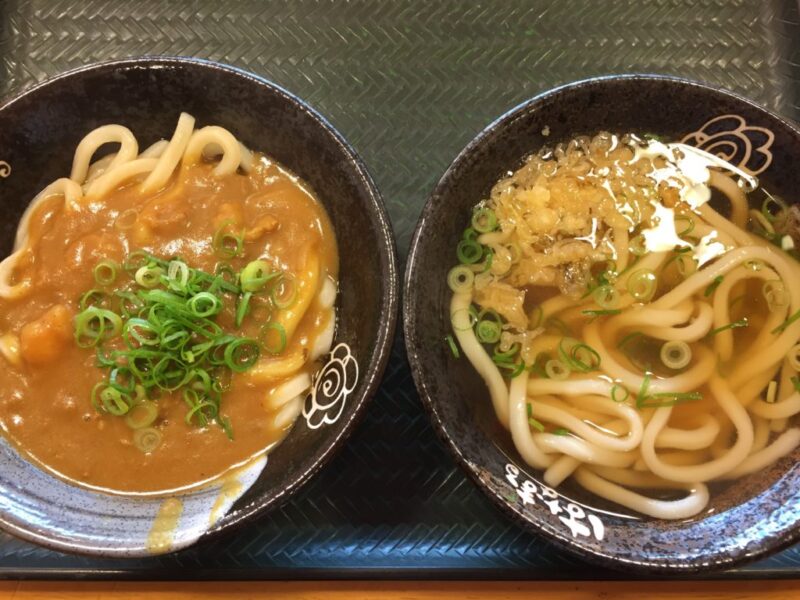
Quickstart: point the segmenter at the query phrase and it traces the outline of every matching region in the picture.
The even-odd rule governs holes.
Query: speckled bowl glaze
[[[557,88],[520,105],[493,122],[461,152],[440,180],[421,216],[412,244],[405,280],[404,317],[408,353],[416,385],[440,435],[466,472],[500,509],[521,524],[586,558],[635,572],[690,573],[738,565],[786,547],[800,537],[800,451],[758,474],[739,481],[713,495],[710,512],[686,521],[669,522],[635,515],[567,483],[554,491],[542,484],[540,472],[527,466],[495,417],[484,383],[466,359],[454,359],[442,338],[449,332],[447,271],[456,263],[455,246],[468,222],[471,207],[487,196],[494,183],[507,172],[520,167],[524,158],[543,146],[599,131],[651,133],[697,145],[757,172],[767,188],[787,198],[799,199],[800,179],[800,131],[797,126],[739,96],[685,80],[644,75],[592,79]]]
[[[74,487],[51,476],[25,460],[4,441],[0,440],[0,526],[18,536],[60,550],[107,556],[133,556],[179,549],[240,525],[287,499],[329,460],[355,426],[378,385],[388,359],[397,313],[397,280],[395,250],[389,222],[379,193],[357,154],[322,116],[291,94],[266,80],[234,68],[201,60],[143,57],[89,66],[58,76],[26,91],[0,105],[0,257],[10,252],[18,220],[28,203],[48,182],[69,174],[74,148],[85,134],[99,125],[118,122],[133,130],[143,147],[171,133],[181,110],[194,114],[199,125],[216,124],[227,128],[251,148],[265,152],[308,182],[326,207],[338,236],[341,267],[334,349],[290,434],[269,456],[247,467],[223,490],[220,484],[180,496],[180,514],[174,501],[106,495]],[[159,527],[153,528],[160,510]]]

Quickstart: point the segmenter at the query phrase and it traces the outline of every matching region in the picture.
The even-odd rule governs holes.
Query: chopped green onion
[[[189,280],[189,268],[187,264],[179,260],[174,260],[169,262],[167,273],[167,279],[168,287],[172,290],[181,293],[186,293]]]
[[[495,254],[494,252],[487,248],[484,253],[485,259],[483,263],[483,267],[480,269],[480,273],[487,273],[492,267]]]
[[[682,254],[675,257],[675,262],[678,273],[683,277],[693,274],[697,269],[698,263],[694,258]]]
[[[670,341],[663,344],[660,353],[660,357],[664,365],[671,369],[681,369],[688,365],[692,357],[692,352],[690,347],[685,341]]]
[[[457,310],[451,313],[451,323],[454,330],[459,331],[465,331],[473,328],[479,319],[477,312],[471,305],[469,309],[466,308]]]
[[[106,293],[99,289],[93,288],[82,295],[79,301],[79,307],[80,311],[83,311],[90,306],[96,306],[101,305],[107,296]]]
[[[244,319],[247,315],[249,311],[249,306],[250,300],[252,296],[252,292],[245,292],[240,298],[237,305],[235,316],[235,327],[239,328],[242,326]]]
[[[531,312],[529,316],[529,324],[531,329],[535,329],[541,326],[543,320],[544,312],[541,306],[536,306]]]
[[[793,314],[789,317],[780,325],[771,331],[772,334],[777,334],[782,332],[800,318],[800,310],[799,310]]]
[[[216,420],[217,424],[221,427],[229,440],[233,442],[234,437],[231,425],[230,420],[227,416],[219,416]]]
[[[287,336],[284,328],[280,323],[274,322],[268,322],[261,328],[261,332],[259,336],[259,340],[263,349],[267,352],[274,355],[280,354],[285,350],[287,343]],[[279,337],[276,343],[268,340],[267,337],[273,337],[272,332]]]
[[[624,402],[630,397],[630,393],[628,389],[619,384],[614,384],[611,389],[610,394],[611,399],[615,402],[619,403]]]
[[[689,401],[695,401],[702,400],[703,396],[698,392],[687,392],[685,393],[658,393],[649,395],[636,405],[640,408],[659,408],[673,406],[677,404]]]
[[[135,393],[136,384],[132,376],[133,374],[130,368],[122,366],[114,366],[110,372],[108,382],[111,387],[123,393],[130,394]]]
[[[478,262],[483,256],[483,251],[482,247],[478,242],[470,240],[461,240],[457,247],[457,256],[460,263],[465,264],[473,264]]]
[[[144,400],[133,405],[125,416],[125,421],[127,425],[133,429],[139,429],[150,426],[158,418],[158,408],[155,402],[148,400]]]
[[[495,311],[491,309],[482,309],[478,314],[478,319],[481,320],[488,318],[492,320],[498,324],[502,326],[503,322],[502,317]]]
[[[642,384],[636,398],[636,404],[637,408],[658,408],[672,406],[682,402],[698,400],[702,400],[702,394],[698,392],[670,392],[649,394],[648,390],[652,374],[648,370],[643,379]]]
[[[263,289],[266,284],[271,280],[281,275],[281,271],[270,271],[270,266],[266,261],[260,260],[251,261],[241,272],[240,277],[240,284],[243,292],[257,292]]]
[[[445,340],[447,343],[454,358],[460,358],[460,353],[458,348],[452,335],[445,335]]]
[[[199,292],[190,298],[187,305],[193,316],[199,318],[207,318],[211,316],[219,314],[223,307],[222,302],[219,297],[208,292]]]
[[[777,221],[782,214],[788,208],[785,202],[764,190],[764,192],[767,197],[762,204],[761,212],[766,219],[771,223]],[[775,207],[775,211],[773,214],[773,207]]]
[[[117,270],[119,266],[116,262],[109,260],[104,260],[95,265],[93,272],[94,278],[97,284],[103,286],[111,285],[117,279]]]
[[[586,373],[598,368],[601,362],[599,354],[592,348],[586,344],[574,339],[564,337],[559,343],[558,350],[560,358],[571,371]]]
[[[89,306],[75,317],[74,326],[74,334],[77,345],[82,348],[91,347],[119,334],[122,328],[122,321],[120,317],[111,311],[93,306]]]
[[[653,296],[657,287],[657,276],[652,271],[645,269],[640,269],[630,274],[627,281],[627,290],[633,298],[641,302],[648,302]]]
[[[620,299],[620,295],[616,288],[610,285],[602,285],[594,289],[592,296],[595,302],[603,309],[614,309],[619,305]]]
[[[474,273],[470,268],[465,265],[460,265],[451,269],[448,274],[447,279],[448,285],[454,293],[463,293],[468,292],[472,289],[474,282]]]
[[[232,220],[225,220],[213,235],[212,242],[213,248],[216,254],[222,258],[232,258],[242,255],[244,239],[243,234],[238,234],[231,233],[230,228],[237,224]]]
[[[642,408],[645,400],[648,396],[648,391],[650,380],[652,375],[649,371],[644,374],[642,383],[636,397],[636,403],[637,407]]]
[[[151,321],[140,318],[132,318],[125,323],[122,332],[123,339],[129,347],[144,346],[158,346],[161,342],[160,329],[155,326]]]
[[[546,362],[544,368],[547,377],[554,380],[564,380],[568,378],[570,374],[570,369],[561,360],[551,359]]]
[[[140,450],[146,454],[151,453],[160,446],[162,439],[161,433],[156,429],[152,427],[144,427],[146,428],[136,429],[133,435],[134,445]]]
[[[101,404],[104,410],[112,415],[119,416],[126,414],[129,410],[131,400],[129,395],[112,387],[104,387],[99,394]],[[98,390],[98,386],[95,386],[94,390]],[[98,384],[101,386],[104,384]]]
[[[568,429],[561,427],[557,428],[551,432],[555,435],[563,436],[570,435],[570,431]]]
[[[722,282],[724,278],[722,275],[717,275],[714,279],[711,284],[708,285],[704,292],[704,296],[707,297],[711,296],[716,290]]]
[[[709,332],[708,336],[713,336],[723,331],[731,329],[743,328],[749,325],[748,319],[746,317],[733,322],[714,329]]]
[[[473,241],[477,240],[478,234],[472,227],[465,229],[462,235],[462,239],[469,241]]]
[[[528,421],[529,425],[535,429],[540,432],[544,432],[545,430],[545,426],[539,421],[532,417],[529,417]]]
[[[471,224],[474,230],[480,233],[487,233],[495,230],[498,226],[498,220],[493,210],[486,208],[480,208],[473,213]]]
[[[690,234],[694,230],[695,224],[694,219],[689,216],[685,215],[675,215],[675,224],[677,225],[678,221],[686,221],[687,223],[686,227],[681,231],[676,234],[681,237]]]
[[[544,425],[537,420],[533,416],[533,408],[530,403],[526,403],[526,410],[529,424],[536,429],[542,433],[545,429]]]
[[[144,303],[137,295],[132,292],[122,291],[117,291],[113,294],[118,300],[119,312],[121,312],[123,317],[130,318],[131,316],[138,315],[140,311],[144,308]]]
[[[513,359],[520,349],[520,345],[517,343],[513,343],[511,347],[504,351],[500,349],[502,347],[499,343],[496,347],[493,354],[493,359],[495,363],[509,363],[513,361]]]
[[[279,309],[285,309],[291,307],[294,303],[297,296],[297,288],[294,277],[288,274],[284,274],[270,293],[270,297],[274,305]]]
[[[525,369],[525,363],[522,361],[516,362],[516,363],[508,361],[499,361],[495,360],[495,364],[500,368],[505,369],[511,371],[509,377],[513,379],[522,373]]]
[[[630,253],[638,257],[643,256],[647,253],[645,239],[642,234],[639,234],[630,239],[629,244],[629,249]]]
[[[499,341],[501,334],[501,327],[498,322],[491,320],[487,320],[486,319],[478,322],[475,327],[475,333],[478,340],[482,343],[495,343]]]
[[[208,279],[211,279],[211,283],[209,291],[213,291],[211,288],[217,287],[223,290],[234,294],[238,294],[242,291],[239,286],[239,276],[229,264],[225,263],[219,263],[215,269],[215,276],[212,280],[209,275]]]
[[[554,316],[552,316],[547,318],[543,325],[546,327],[551,327],[555,329],[563,335],[568,336],[572,334],[571,330],[562,320]]]
[[[157,287],[161,283],[161,278],[164,272],[163,268],[156,266],[143,266],[136,271],[134,278],[137,284],[142,287],[150,289]]]
[[[223,311],[223,294],[230,293],[238,300],[236,324],[241,326],[257,291],[243,291],[238,282],[243,279],[246,288],[262,290],[267,281],[280,277],[280,272],[270,273],[263,265],[253,260],[243,278],[225,264],[218,265],[214,275],[193,268],[178,258],[164,260],[142,251],[130,253],[124,264],[122,274],[132,277],[110,296],[99,289],[88,290],[78,302],[81,310],[74,320],[74,334],[77,345],[84,348],[95,347],[98,367],[108,370],[108,378],[92,389],[91,400],[96,409],[114,415],[125,416],[130,427],[148,429],[158,414],[156,401],[162,392],[184,391],[186,398],[197,397],[189,408],[187,422],[215,422],[232,438],[230,420],[219,415],[220,396],[227,388],[231,372],[245,371],[257,362],[261,350],[258,341],[227,334],[213,319]],[[118,280],[117,267],[103,261],[95,268],[97,282],[106,285]],[[295,292],[292,279],[285,279],[281,290],[270,290],[278,305],[292,303]],[[282,351],[287,342],[282,326],[276,323],[270,326],[278,338],[268,350]],[[273,302],[266,294],[258,298],[268,306]],[[111,348],[105,345],[116,337]],[[107,305],[114,309],[101,308],[99,304]]]

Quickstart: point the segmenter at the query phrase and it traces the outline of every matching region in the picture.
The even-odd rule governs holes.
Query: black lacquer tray
[[[557,84],[600,74],[635,72],[664,73],[694,78],[741,93],[795,120],[800,120],[800,18],[797,0],[585,0],[481,2],[408,0],[393,2],[315,0],[188,2],[89,0],[0,1],[0,95],[7,95],[56,73],[91,62],[144,54],[191,55],[232,64],[266,77],[304,98],[333,122],[367,162],[388,204],[402,257],[427,194],[459,150],[492,119],[519,102]],[[236,534],[169,556],[140,560],[101,560],[58,554],[0,534],[0,577],[231,579],[286,578],[617,578],[623,575],[584,564],[507,521],[459,471],[436,438],[420,405],[399,338],[382,386],[366,418],[339,456],[289,503]],[[748,567],[715,575],[721,578],[800,577],[800,546]]]

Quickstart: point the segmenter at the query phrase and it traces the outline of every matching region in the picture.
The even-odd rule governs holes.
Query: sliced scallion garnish
[[[713,336],[723,331],[728,330],[747,327],[749,323],[748,319],[746,317],[719,327],[714,329],[709,332],[708,336]]]
[[[652,298],[656,290],[657,284],[657,276],[651,271],[647,269],[640,269],[631,273],[627,281],[627,289],[632,297],[641,302],[649,302]]]
[[[228,259],[240,256],[243,252],[244,237],[242,232],[234,233],[232,230],[236,223],[232,220],[227,220],[221,224],[215,233],[212,239],[212,246],[217,256]]]
[[[80,311],[74,321],[74,337],[79,347],[95,347],[98,367],[107,370],[108,378],[93,388],[91,400],[97,410],[126,418],[126,422],[137,431],[143,447],[155,449],[161,441],[159,430],[151,427],[158,415],[158,398],[165,393],[182,393],[187,404],[187,422],[202,425],[217,423],[230,438],[232,434],[230,422],[220,411],[221,394],[228,388],[231,372],[244,372],[257,362],[263,345],[259,340],[228,334],[214,320],[224,310],[225,298],[231,298],[237,306],[234,317],[237,326],[242,326],[249,313],[249,306],[258,299],[259,305],[286,307],[295,300],[294,279],[262,261],[251,261],[240,274],[224,263],[212,274],[193,268],[178,258],[163,260],[140,250],[130,254],[121,267],[104,260],[95,267],[95,277],[99,285],[117,284],[119,289],[107,292],[96,288],[84,293],[79,302]],[[278,355],[286,349],[286,332],[280,323],[268,321],[262,328],[264,351]]]
[[[484,207],[477,210],[473,213],[471,223],[474,230],[480,233],[487,233],[495,230],[498,226],[498,220],[493,210]]]
[[[453,357],[457,359],[460,358],[460,353],[458,347],[455,342],[453,336],[449,334],[445,336],[445,340],[448,345]]]
[[[778,334],[782,332],[792,324],[800,318],[800,310],[799,310],[793,314],[789,317],[780,325],[770,332],[774,334]]]
[[[97,285],[106,286],[113,284],[116,279],[119,266],[118,264],[111,260],[102,260],[94,266],[93,275]]]
[[[707,286],[704,292],[704,296],[707,297],[711,296],[722,282],[724,278],[722,275],[717,275],[714,279],[711,284]]]

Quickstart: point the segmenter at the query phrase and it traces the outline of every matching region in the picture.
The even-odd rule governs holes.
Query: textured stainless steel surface
[[[419,212],[430,189],[459,150],[493,118],[523,100],[557,84],[600,74],[632,72],[666,73],[698,79],[739,92],[791,118],[800,119],[800,19],[796,0],[626,0],[602,2],[573,0],[464,3],[457,0],[380,2],[317,0],[186,2],[87,0],[6,2],[0,2],[0,94],[8,94],[66,69],[101,60],[144,54],[194,55],[240,66],[281,84],[323,112],[364,157],[386,199],[403,257]],[[556,550],[502,518],[457,470],[434,436],[418,401],[399,340],[380,392],[365,421],[341,455],[293,501],[237,535],[168,557],[134,561],[100,561],[56,554],[0,535],[0,575],[172,577],[350,577],[354,576],[613,577]],[[725,577],[796,576],[800,573],[800,548],[795,548]]]

